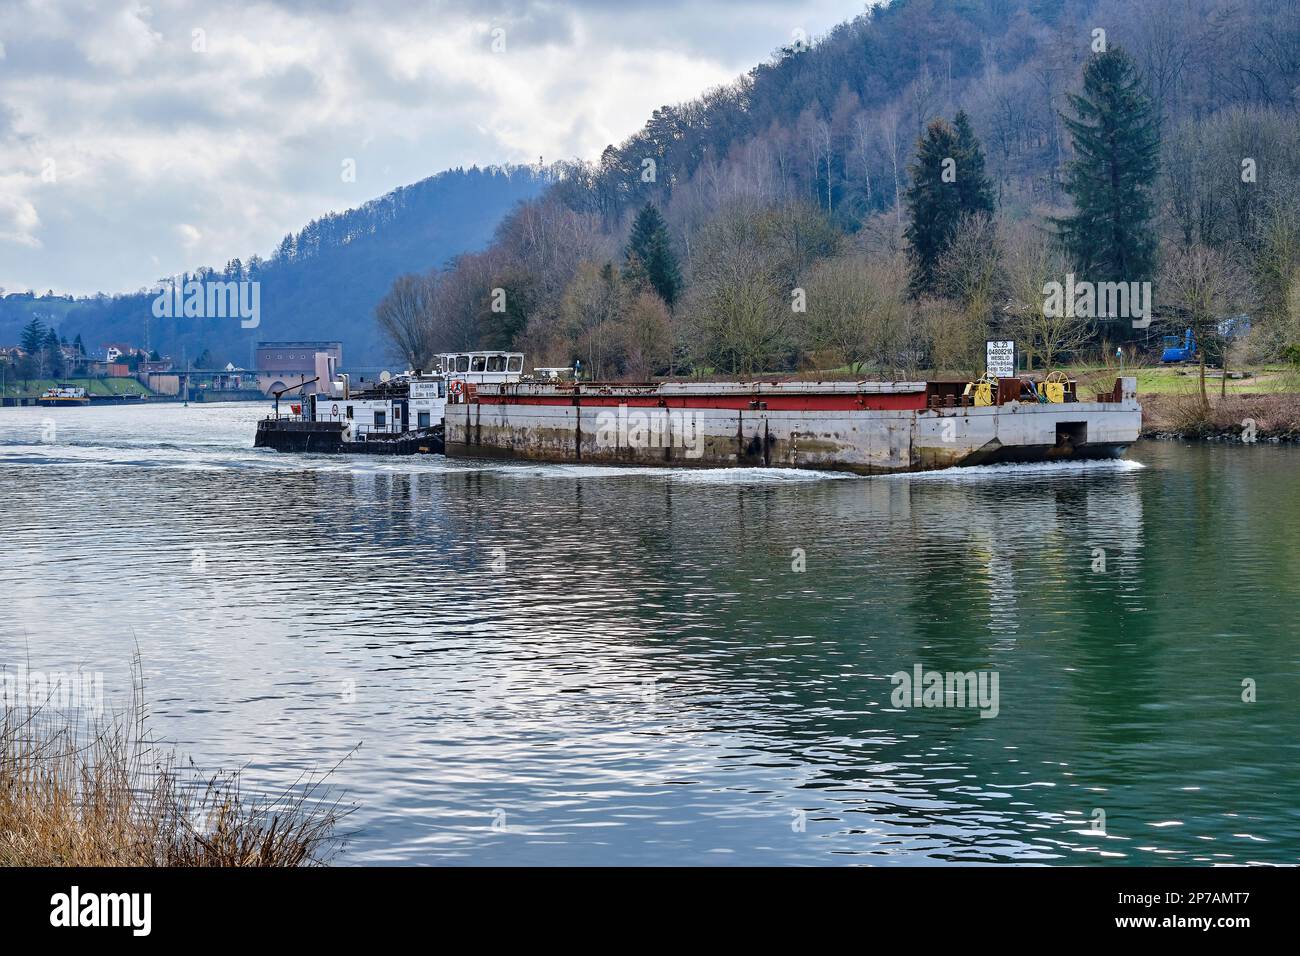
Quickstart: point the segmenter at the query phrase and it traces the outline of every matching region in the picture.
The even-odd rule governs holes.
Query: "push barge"
[[[523,374],[523,356],[517,353],[460,353],[440,356],[438,371],[410,373],[353,393],[345,378],[331,382],[327,392],[305,396],[291,416],[274,415],[259,422],[255,445],[284,451],[389,454],[440,453],[457,457],[526,459],[544,462],[715,467],[804,468],[874,474],[1011,462],[1120,457],[1138,437],[1142,418],[1133,377],[1118,377],[1113,388],[1089,401],[1079,400],[1076,383],[1057,372],[1041,383],[1022,377],[975,381],[687,383],[623,384],[567,381]]]

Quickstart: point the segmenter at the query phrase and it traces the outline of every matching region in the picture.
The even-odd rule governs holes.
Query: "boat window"
[[[349,405],[346,408],[346,417],[350,420],[354,418],[353,411],[353,406]]]
[[[469,371],[469,362],[470,360],[468,355],[460,355],[456,357],[456,371],[461,372]]]
[[[522,364],[523,360],[522,356],[510,356],[508,359],[508,372],[520,372],[522,369]]]
[[[503,356],[496,355],[488,357],[486,369],[489,372],[500,372],[504,371],[504,364],[505,360]]]
[[[374,423],[375,427],[381,428],[386,426],[386,415],[385,411],[379,410],[374,410]]]
[[[418,427],[422,429],[429,428],[431,419],[430,413],[426,411],[420,411],[418,414]]]
[[[485,357],[481,355],[474,355],[472,359],[470,371],[475,372],[483,372],[485,364]]]
[[[446,398],[446,380],[439,380],[437,385],[438,395],[439,398]]]

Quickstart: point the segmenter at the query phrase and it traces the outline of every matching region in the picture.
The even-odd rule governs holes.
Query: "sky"
[[[800,35],[813,39],[865,9],[862,0],[695,2],[484,0],[265,0],[256,3],[215,0],[0,0],[0,289],[78,294],[133,291],[179,271],[270,252],[282,237],[328,211],[346,209],[450,167],[596,157],[637,130],[657,107],[687,100],[742,73]]]

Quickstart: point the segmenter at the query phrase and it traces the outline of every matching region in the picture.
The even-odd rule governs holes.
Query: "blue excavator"
[[[1177,335],[1163,336],[1163,343],[1164,347],[1159,360],[1163,363],[1176,363],[1192,361],[1196,357],[1197,347],[1193,331],[1190,327],[1186,329],[1181,346]]]

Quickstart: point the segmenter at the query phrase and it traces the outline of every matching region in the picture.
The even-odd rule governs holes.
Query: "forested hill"
[[[432,267],[489,242],[499,221],[519,202],[538,195],[552,180],[551,172],[533,167],[475,168],[448,171],[396,190],[355,209],[326,215],[289,236],[265,259],[257,255],[218,267],[197,269],[193,278],[255,278],[261,281],[261,323],[257,329],[243,329],[232,319],[154,319],[151,310],[154,292],[74,299],[12,294],[0,300],[0,345],[17,342],[22,328],[34,314],[71,342],[79,333],[89,349],[112,341],[144,346],[147,328],[150,348],[179,360],[184,352],[191,360],[207,348],[216,361],[248,365],[251,343],[257,340],[336,339],[344,342],[345,360],[353,364],[378,364],[387,357],[374,322],[373,307],[398,274]]]
[[[692,102],[657,109],[642,129],[559,188],[567,204],[618,221],[647,201],[663,206],[679,193],[736,191],[808,198],[851,229],[872,213],[895,206],[895,190],[927,121],[965,109],[982,141],[1003,203],[1057,202],[1069,145],[1061,117],[1100,29],[1109,45],[1121,45],[1133,56],[1165,128],[1234,107],[1275,110],[1293,117],[1300,103],[1300,4],[1293,0],[887,0],[815,40],[811,48],[786,47],[733,83],[711,90]],[[657,163],[653,181],[641,175],[646,157]]]
[[[1010,316],[1044,319],[1042,286],[1103,260],[1076,240],[1061,263],[1062,221],[1107,207],[1132,221],[1075,229],[1076,238],[1106,236],[1143,254],[1104,260],[1141,263],[1127,281],[1156,279],[1156,322],[1214,327],[1205,316],[1253,313],[1261,360],[1300,343],[1300,270],[1287,239],[1300,224],[1300,0],[884,0],[820,37],[783,48],[732,82],[654,111],[640,130],[593,161],[568,164],[550,190],[505,218],[492,245],[414,286],[405,280],[379,308],[393,340],[411,343],[412,362],[441,348],[474,345],[521,348],[540,364],[561,365],[576,359],[606,375],[840,367],[860,360],[884,376],[915,367],[976,370],[988,334],[1022,337],[1041,356],[1099,354],[1107,338],[1126,338],[1134,330],[1073,323],[1068,329],[1006,328]],[[1095,194],[1082,213],[1077,123],[1087,69],[1103,59],[1122,81],[1127,105],[1106,114],[1122,133],[1106,148],[1138,156],[1119,182],[1134,195],[1109,205]],[[919,143],[931,141],[923,177],[938,177],[939,143],[954,135],[975,174],[958,182],[956,197],[977,182],[980,203],[957,211],[993,210],[985,231],[953,241],[960,215],[917,219]],[[1190,274],[1199,262],[1226,277],[1211,306],[1193,303]],[[913,272],[910,294],[898,299],[900,267]],[[917,251],[931,258],[917,283]],[[1087,108],[1107,93],[1100,79]],[[925,254],[917,235],[934,239]],[[791,305],[801,292],[806,314]]]

